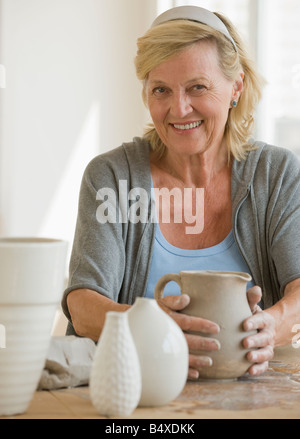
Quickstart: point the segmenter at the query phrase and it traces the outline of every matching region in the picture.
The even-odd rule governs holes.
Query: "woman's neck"
[[[185,187],[208,187],[215,177],[230,171],[231,167],[228,162],[228,154],[226,145],[225,143],[216,151],[209,150],[202,153],[191,155],[176,154],[172,150],[167,149],[166,154],[159,160],[155,160],[155,154],[152,154],[151,163],[160,169],[159,170],[173,179],[178,181]]]

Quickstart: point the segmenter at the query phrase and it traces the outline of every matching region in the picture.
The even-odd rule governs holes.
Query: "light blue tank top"
[[[222,243],[206,249],[190,250],[180,249],[169,244],[162,234],[157,224],[153,254],[146,292],[146,297],[153,298],[154,290],[157,281],[164,275],[170,273],[176,273],[187,270],[213,270],[246,272],[251,274],[239,251],[234,239],[232,231]],[[170,282],[165,286],[164,295],[176,295],[180,294],[180,290],[178,284],[174,282]],[[254,285],[252,281],[248,283],[247,289]]]
[[[153,253],[146,292],[145,296],[149,298],[153,298],[155,285],[162,276],[169,273],[176,273],[187,270],[208,270],[235,271],[246,272],[250,274],[249,269],[241,255],[234,239],[232,230],[224,241],[212,247],[204,249],[192,250],[180,249],[170,244],[164,237],[160,229],[159,224],[157,224]],[[164,295],[180,295],[180,290],[177,282],[170,282],[165,286]],[[247,290],[254,285],[252,281],[248,283]]]

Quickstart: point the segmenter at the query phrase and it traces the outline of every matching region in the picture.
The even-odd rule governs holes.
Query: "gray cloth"
[[[85,338],[81,338],[74,336],[67,336],[63,337],[53,337],[51,340],[45,363],[38,386],[38,390],[49,390],[87,385],[89,381],[90,371],[96,347],[95,343],[91,339]]]
[[[130,143],[126,143],[114,150],[94,158],[86,168],[82,182],[76,231],[70,265],[69,285],[64,294],[62,305],[65,314],[71,321],[66,302],[67,294],[74,289],[86,288],[94,290],[117,302],[133,304],[136,297],[145,295],[155,235],[155,225],[151,220],[151,180],[149,156],[150,146],[144,139],[136,138]],[[270,307],[282,297],[285,285],[300,276],[300,163],[292,153],[285,149],[256,142],[255,147],[243,161],[234,161],[232,172],[233,231],[236,242],[248,266],[256,285],[261,286],[263,291],[263,303],[265,307]],[[127,181],[128,192],[134,188],[141,188],[145,190],[149,198],[147,222],[135,224],[129,221],[103,224],[99,224],[95,213],[101,202],[97,198],[97,192],[102,188],[111,188],[117,195],[120,180]],[[118,209],[123,202],[130,208],[130,201],[123,198],[116,200]],[[68,328],[69,335],[75,333],[70,321]]]

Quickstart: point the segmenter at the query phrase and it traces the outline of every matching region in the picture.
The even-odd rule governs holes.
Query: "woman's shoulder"
[[[297,160],[298,158],[295,153],[291,150],[285,147],[270,144],[262,142],[256,142],[256,143],[261,149],[261,151],[262,157],[266,158],[269,161],[277,161],[276,159],[294,160],[295,159]]]
[[[293,151],[286,148],[273,145],[257,141],[252,143],[251,148],[248,152],[246,158],[240,161],[235,161],[233,165],[233,180],[239,185],[247,187],[254,181],[259,182],[272,179],[277,179],[279,175],[287,177],[285,178],[300,178],[300,161]]]
[[[150,146],[148,141],[143,138],[139,137],[135,137],[131,142],[124,142],[119,146],[115,148],[109,150],[96,156],[88,163],[88,167],[98,166],[100,164],[104,163],[108,165],[111,164],[117,168],[121,161],[127,160],[131,158],[137,158],[142,157],[144,158],[149,156],[149,150]]]
[[[283,167],[292,165],[297,168],[299,167],[300,163],[299,157],[292,151],[284,147],[277,146],[269,144],[265,142],[260,141],[256,141],[251,144],[251,148],[249,148],[246,159],[236,163],[238,169],[248,169],[257,170],[257,168],[262,169],[270,168],[273,169],[278,169]]]
[[[113,179],[114,180],[129,179],[134,175],[145,174],[149,166],[149,155],[150,147],[149,142],[144,139],[136,136],[131,142],[125,142],[118,147],[96,156],[89,162],[84,171],[84,177],[87,178],[94,180],[93,181],[101,179],[109,180]]]
[[[258,148],[255,155],[255,151],[253,151],[255,156],[254,160],[257,164],[257,171],[261,170],[263,172],[278,172],[282,173],[287,172],[292,173],[299,173],[300,169],[300,161],[298,156],[292,151],[284,147],[277,146],[261,142],[257,142]]]

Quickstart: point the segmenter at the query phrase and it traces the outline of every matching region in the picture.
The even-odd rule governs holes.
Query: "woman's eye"
[[[162,87],[155,87],[157,88],[153,89],[153,95],[157,96],[161,96],[165,94],[166,92],[166,88]]]
[[[198,84],[194,85],[190,90],[190,93],[193,94],[194,94],[198,95],[204,91],[205,88],[206,87],[200,84]]]

